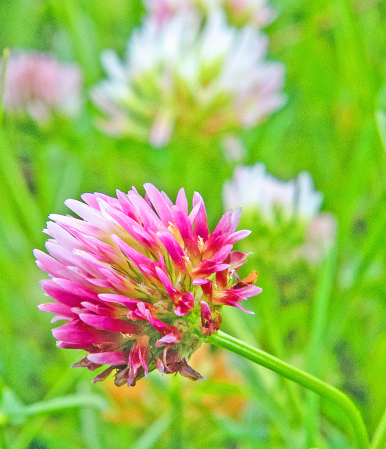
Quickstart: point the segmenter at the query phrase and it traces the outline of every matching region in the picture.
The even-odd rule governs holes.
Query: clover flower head
[[[40,123],[48,122],[53,113],[68,116],[73,116],[79,113],[82,104],[81,91],[83,82],[81,69],[74,63],[60,63],[53,56],[35,51],[20,51],[11,54],[7,65],[4,98],[4,110],[11,114],[28,115]]]
[[[252,25],[256,27],[263,27],[271,23],[275,16],[274,11],[266,0],[146,0],[147,13],[159,23],[162,24],[169,20],[177,14],[183,13],[188,15],[193,13],[202,14],[204,19],[215,9],[222,9],[226,12],[229,22],[238,26],[248,25]]]
[[[161,26],[153,17],[147,18],[141,28],[136,29],[129,40],[126,61],[122,63],[112,50],[105,51],[101,57],[109,79],[100,82],[92,91],[92,97],[95,103],[105,114],[99,125],[106,133],[119,137],[131,136],[141,140],[147,140],[156,148],[167,144],[176,130],[205,137],[222,135],[255,126],[283,105],[286,100],[281,91],[284,79],[284,65],[266,60],[268,40],[260,31],[248,26],[239,29],[227,23],[225,14],[216,8],[208,16],[204,24],[198,15],[177,14]]]
[[[301,172],[298,176],[296,180],[282,181],[278,179],[266,172],[266,166],[262,163],[258,163],[253,166],[240,166],[235,169],[232,180],[225,183],[223,190],[223,200],[226,208],[231,208],[236,202],[245,208],[258,210],[261,216],[268,222],[273,223],[277,211],[286,220],[298,219],[308,223],[314,217],[319,213],[323,199],[322,193],[315,190],[311,175],[307,172]]]
[[[68,322],[54,329],[53,334],[59,348],[73,348],[87,351],[87,355],[73,366],[82,366],[92,370],[107,364],[106,369],[96,376],[95,381],[103,380],[115,369],[115,385],[134,385],[136,381],[156,368],[162,373],[178,373],[193,380],[202,379],[201,375],[188,365],[189,358],[205,337],[217,332],[221,324],[221,309],[224,304],[243,309],[240,302],[261,292],[254,284],[258,276],[253,272],[241,281],[235,271],[246,262],[247,254],[232,250],[233,244],[248,235],[251,231],[235,231],[242,210],[227,211],[211,234],[208,228],[206,209],[202,198],[198,193],[194,193],[192,211],[188,213],[188,202],[183,189],[179,191],[175,204],[151,184],[145,184],[146,196],[142,197],[134,188],[126,194],[117,190],[117,199],[98,193],[82,195],[83,202],[68,199],[65,204],[80,217],[51,215],[45,231],[51,238],[45,244],[50,255],[35,249],[38,266],[49,274],[50,279],[42,281],[43,290],[57,302],[39,305],[39,309],[56,314],[53,321],[64,320]]]

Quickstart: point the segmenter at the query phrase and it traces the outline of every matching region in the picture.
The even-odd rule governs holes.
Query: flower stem
[[[386,439],[386,411],[385,411],[376,429],[371,442],[370,448],[373,449],[382,449],[385,447]]]
[[[261,350],[254,348],[239,340],[220,331],[218,333],[208,337],[206,341],[233,352],[251,361],[269,369],[328,399],[339,405],[346,414],[351,424],[351,430],[354,444],[357,449],[369,449],[369,442],[367,432],[361,416],[358,410],[353,403],[345,394],[333,387],[311,375],[290,365],[271,355]]]

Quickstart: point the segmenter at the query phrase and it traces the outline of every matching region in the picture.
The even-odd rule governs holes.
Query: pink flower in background
[[[229,22],[238,26],[251,25],[258,27],[263,27],[272,22],[275,17],[275,13],[266,0],[147,0],[145,3],[147,8],[148,14],[160,24],[163,24],[177,14],[181,13],[186,14],[202,14],[204,18],[214,10],[222,8],[226,12]]]
[[[82,72],[76,63],[61,63],[49,55],[35,51],[19,51],[11,54],[7,65],[4,98],[4,110],[9,113],[20,114],[27,114],[39,122],[48,122],[53,114],[61,114],[67,116],[73,116],[79,113],[82,103],[81,92],[83,85]]]
[[[152,17],[145,20],[142,27],[135,30],[129,41],[126,60],[122,63],[112,50],[104,51],[102,58],[108,79],[102,81],[93,89],[92,98],[106,116],[100,122],[100,127],[108,134],[120,137],[132,136],[141,140],[147,140],[155,147],[165,146],[175,132],[192,133],[204,137],[238,132],[242,129],[253,127],[284,105],[285,98],[281,91],[284,83],[284,66],[279,63],[267,61],[268,38],[255,29],[248,26],[239,29],[228,24],[224,13],[217,9],[212,11],[203,25],[199,15],[179,13],[161,25]]]
[[[98,193],[82,195],[83,202],[68,199],[65,204],[82,219],[69,216],[51,215],[45,231],[51,238],[45,244],[50,255],[35,249],[38,266],[49,274],[50,279],[42,281],[43,290],[57,302],[39,305],[39,309],[56,314],[53,321],[64,320],[68,322],[52,330],[58,347],[87,350],[87,355],[73,366],[84,366],[91,370],[107,365],[106,369],[96,376],[94,382],[103,380],[115,369],[115,385],[134,385],[137,380],[156,368],[162,373],[178,373],[193,380],[203,378],[186,363],[194,351],[198,348],[205,337],[217,332],[221,324],[220,311],[223,305],[234,306],[244,310],[240,304],[243,300],[260,293],[261,289],[253,285],[258,277],[254,271],[247,278],[240,280],[235,271],[246,262],[247,254],[232,250],[233,244],[248,235],[250,231],[235,231],[242,210],[229,211],[222,217],[213,233],[209,232],[204,202],[198,193],[194,193],[192,210],[188,214],[188,202],[183,189],[179,191],[175,204],[151,184],[145,184],[146,196],[142,197],[134,188],[125,194],[117,190],[117,199]]]

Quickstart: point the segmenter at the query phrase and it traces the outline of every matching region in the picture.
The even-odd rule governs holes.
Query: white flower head
[[[228,24],[224,13],[218,9],[214,9],[203,24],[199,15],[177,14],[161,25],[152,17],[146,19],[141,28],[136,29],[128,42],[127,55],[123,63],[111,50],[104,52],[102,59],[108,78],[100,82],[92,91],[93,100],[105,114],[106,119],[101,122],[101,127],[109,134],[121,137],[132,136],[149,141],[154,146],[166,145],[175,130],[189,131],[203,136],[223,134],[254,126],[283,105],[286,99],[281,91],[284,83],[284,66],[279,63],[266,61],[267,38],[260,32],[250,27],[237,28]]]
[[[323,199],[322,193],[315,190],[311,175],[307,172],[301,172],[295,180],[283,181],[266,172],[266,166],[262,163],[258,163],[252,166],[241,166],[236,168],[233,175],[233,180],[225,182],[223,190],[223,201],[226,209],[230,209],[236,205],[241,206],[246,209],[257,210],[268,223],[273,223],[277,212],[286,220],[298,219],[308,223],[314,217],[319,213]]]

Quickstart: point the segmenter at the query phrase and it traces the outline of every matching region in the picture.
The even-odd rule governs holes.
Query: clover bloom
[[[258,209],[263,218],[269,222],[273,221],[277,212],[285,219],[289,220],[294,219],[298,219],[308,221],[319,213],[323,199],[322,193],[314,189],[312,178],[308,172],[301,172],[298,176],[296,180],[282,181],[267,172],[264,163],[257,163],[253,166],[241,166],[236,168],[234,172],[232,181],[226,181],[223,190],[223,199],[225,208],[231,208],[234,204],[239,203],[242,207],[250,209]]]
[[[99,125],[106,133],[119,137],[129,136],[148,141],[155,147],[162,147],[168,143],[174,132],[191,133],[202,137],[221,136],[228,132],[235,132],[255,126],[283,105],[285,98],[281,92],[284,78],[284,65],[266,60],[268,39],[256,29],[247,26],[240,29],[228,24],[225,14],[220,10],[213,10],[203,25],[199,16],[188,14],[177,14],[160,26],[158,22],[150,17],[145,20],[141,28],[136,29],[128,43],[126,62],[121,62],[112,50],[105,51],[101,57],[109,79],[100,82],[93,90],[92,97],[95,103],[105,114]]]
[[[48,122],[53,114],[58,114],[68,116],[74,116],[80,111],[81,103],[82,73],[79,67],[74,63],[60,63],[54,58],[46,54],[35,51],[19,51],[11,54],[7,65],[4,98],[4,110],[10,114],[29,115],[38,122]]]
[[[257,163],[252,166],[239,166],[234,171],[232,180],[224,182],[223,193],[223,202],[226,209],[231,208],[236,204],[241,205],[246,213],[257,213],[260,225],[269,228],[273,226],[282,226],[288,243],[291,239],[289,238],[287,224],[290,222],[299,226],[301,238],[297,243],[300,255],[312,263],[321,261],[335,240],[337,224],[335,218],[332,214],[320,212],[323,199],[323,194],[315,189],[311,175],[307,172],[301,172],[296,179],[285,181],[280,180],[268,173],[263,163]]]
[[[35,249],[38,266],[49,274],[51,279],[42,281],[42,287],[56,302],[39,305],[39,309],[56,314],[53,322],[64,320],[69,322],[52,330],[58,347],[87,350],[87,355],[73,366],[82,366],[92,370],[104,365],[109,366],[93,380],[103,380],[115,369],[115,385],[134,385],[137,380],[156,368],[162,373],[178,373],[193,380],[203,378],[186,363],[194,351],[198,348],[205,337],[217,332],[221,324],[220,312],[223,305],[234,306],[244,310],[240,304],[243,300],[260,293],[261,289],[253,285],[257,278],[256,271],[241,281],[235,271],[246,262],[247,254],[232,250],[233,244],[251,233],[245,230],[235,232],[242,209],[227,212],[221,219],[213,233],[209,232],[204,202],[198,193],[194,193],[192,210],[188,214],[188,202],[183,189],[179,191],[175,205],[166,195],[150,184],[145,184],[146,195],[144,199],[134,188],[126,194],[117,190],[117,199],[98,193],[82,195],[83,202],[69,199],[64,203],[82,219],[52,214],[45,231],[51,237],[45,245],[50,255]]]
[[[156,19],[158,23],[162,24],[169,20],[175,15],[182,12],[185,14],[200,13],[206,16],[214,9],[219,8],[223,8],[227,15],[229,22],[238,26],[251,25],[258,27],[263,27],[271,23],[275,16],[274,11],[266,0],[148,0],[145,2],[149,15]]]

